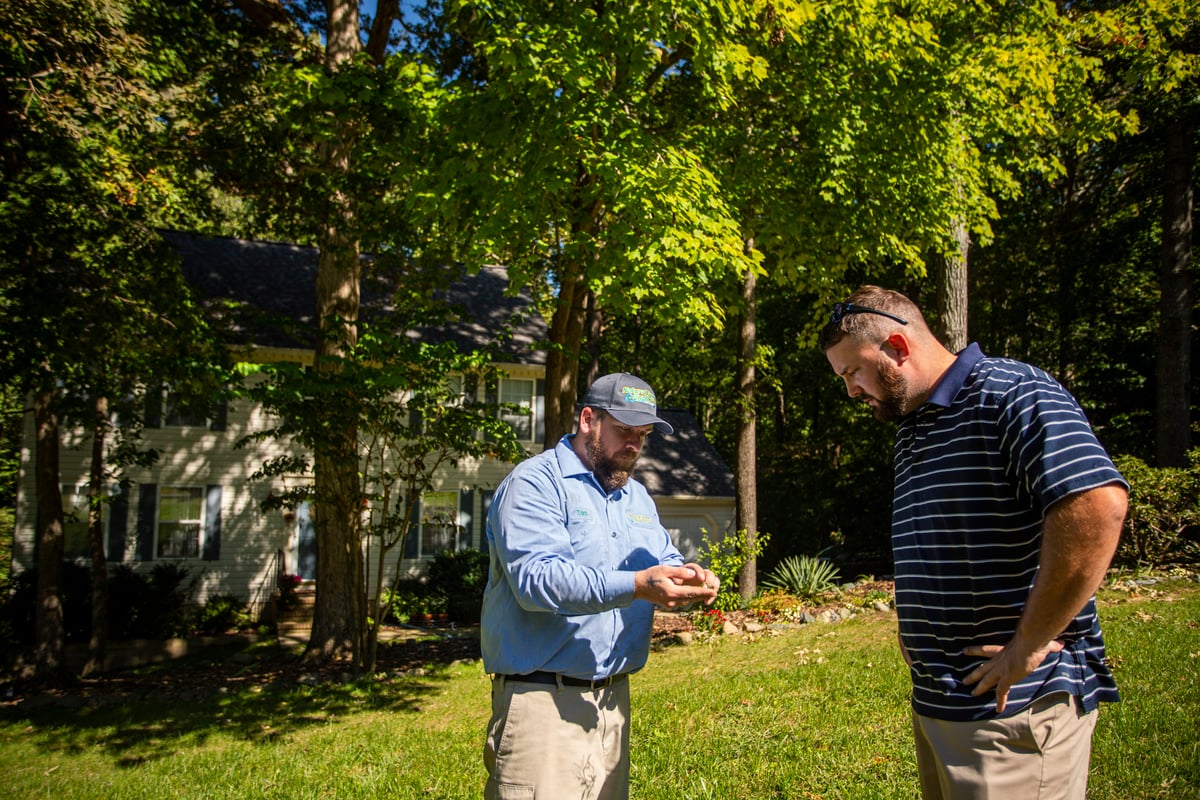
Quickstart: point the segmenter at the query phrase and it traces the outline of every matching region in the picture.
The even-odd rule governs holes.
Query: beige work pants
[[[1083,800],[1086,793],[1092,736],[1099,711],[1083,713],[1076,698],[1062,692],[1040,698],[1013,716],[977,722],[950,722],[912,714],[922,797],[929,800]]]
[[[516,682],[498,678],[492,684],[492,713],[484,749],[484,761],[489,775],[484,792],[485,800],[626,800],[629,795],[629,680],[625,679],[601,689]]]

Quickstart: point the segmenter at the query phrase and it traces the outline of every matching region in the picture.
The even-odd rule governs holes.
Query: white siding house
[[[315,578],[315,541],[308,509],[263,512],[260,504],[271,493],[288,489],[288,479],[248,480],[266,459],[283,454],[284,445],[275,441],[236,449],[235,443],[248,433],[270,427],[271,421],[249,400],[232,401],[215,419],[191,419],[172,413],[169,395],[161,408],[147,413],[144,441],[161,454],[155,466],[131,472],[133,485],[106,507],[107,559],[142,570],[164,561],[184,563],[199,580],[197,600],[216,594],[233,594],[256,606],[267,601],[281,572]],[[547,330],[526,296],[507,296],[507,273],[501,268],[490,268],[454,283],[448,294],[462,310],[454,326],[413,335],[455,340],[459,347],[480,346],[505,324],[513,331],[499,360],[505,375],[497,388],[501,402],[521,404],[529,413],[510,418],[529,454],[543,450],[544,352],[535,348]],[[316,250],[289,245],[166,233],[183,260],[185,273],[201,295],[215,301],[237,300],[258,311],[272,312],[312,325]],[[662,520],[686,556],[694,556],[704,530],[716,536],[731,528],[734,512],[732,477],[689,413],[662,410],[678,433],[653,439],[637,475],[656,498]],[[513,465],[492,460],[465,461],[441,474],[437,489],[423,497],[419,528],[406,544],[403,568],[416,573],[433,553],[446,548],[485,548],[483,523],[493,490]],[[69,517],[73,508],[82,508],[90,457],[90,439],[80,432],[64,433],[60,470],[67,515],[67,558],[86,559],[86,531]],[[33,566],[37,515],[33,470],[34,427],[28,418],[22,450],[13,556],[14,573]],[[284,360],[311,363],[312,349],[247,322],[238,358],[261,362]],[[369,568],[377,554],[368,551]]]

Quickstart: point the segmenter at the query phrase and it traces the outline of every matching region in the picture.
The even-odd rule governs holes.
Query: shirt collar
[[[928,398],[927,403],[944,407],[949,407],[973,368],[984,356],[977,343],[972,343],[958,354],[955,361],[938,382]]]

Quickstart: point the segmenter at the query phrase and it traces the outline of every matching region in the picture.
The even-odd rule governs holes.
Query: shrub
[[[836,567],[830,563],[811,556],[790,556],[782,561],[768,576],[763,584],[765,588],[782,590],[801,598],[809,600],[836,588],[839,575]]]
[[[719,610],[728,611],[740,609],[743,604],[738,584],[742,569],[748,561],[761,555],[769,541],[769,534],[759,531],[752,547],[748,544],[746,530],[740,530],[735,533],[726,533],[719,541],[711,542],[707,531],[702,529],[702,540],[698,557],[720,579],[720,588],[713,607]]]
[[[432,601],[438,612],[445,611],[458,623],[473,624],[479,621],[483,597],[488,577],[489,559],[487,554],[475,549],[458,550],[444,550],[436,554],[429,565],[428,574],[429,586],[434,596]]]
[[[1200,520],[1200,449],[1191,451],[1188,468],[1153,468],[1134,456],[1120,456],[1114,459],[1118,468],[1130,483],[1129,507],[1115,561],[1124,566],[1160,567],[1175,561],[1195,561],[1200,555],[1200,546],[1193,537]]]
[[[247,627],[252,623],[252,618],[246,607],[246,603],[233,594],[222,594],[210,597],[196,615],[195,628],[198,633],[207,634],[218,634]]]

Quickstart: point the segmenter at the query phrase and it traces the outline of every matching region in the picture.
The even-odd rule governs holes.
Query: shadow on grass
[[[327,665],[319,669],[302,663],[298,652],[273,643],[219,648],[177,661],[80,680],[68,687],[15,696],[0,708],[0,725],[23,726],[22,737],[42,750],[67,756],[100,752],[110,755],[119,766],[131,767],[176,754],[183,748],[202,747],[216,736],[266,744],[282,741],[305,728],[325,726],[343,716],[365,712],[420,713],[423,699],[440,692],[455,661],[477,659],[478,641],[437,641],[381,643],[376,673],[352,679],[346,663]]]

